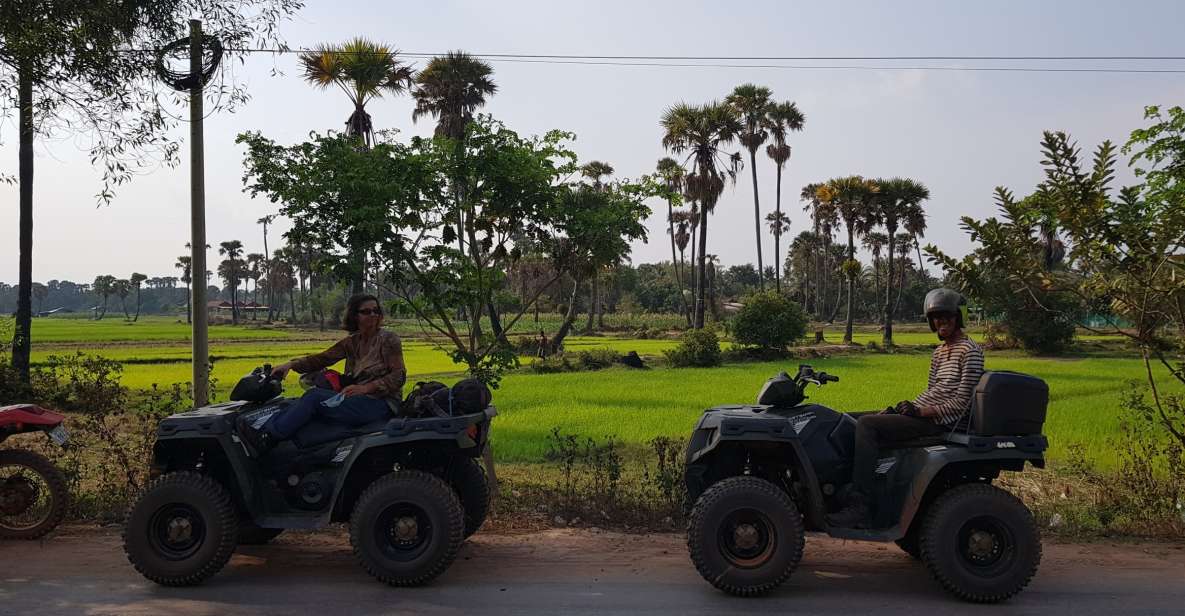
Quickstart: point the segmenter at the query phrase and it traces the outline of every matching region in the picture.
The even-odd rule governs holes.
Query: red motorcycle
[[[64,475],[48,458],[34,452],[14,449],[2,449],[0,453],[0,539],[36,539],[53,530],[62,520],[67,508],[69,496]],[[41,431],[47,434],[48,438],[60,447],[68,441],[68,432],[63,424],[65,416],[29,403],[10,406],[0,407],[0,443],[13,434]]]

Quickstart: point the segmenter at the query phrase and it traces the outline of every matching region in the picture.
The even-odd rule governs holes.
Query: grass
[[[686,437],[704,408],[720,404],[750,402],[765,379],[784,369],[792,372],[797,360],[780,362],[740,363],[713,369],[673,369],[662,367],[641,372],[618,367],[601,372],[536,375],[523,370],[506,376],[494,399],[501,412],[496,431],[499,459],[522,463],[542,461],[547,449],[547,435],[556,425],[571,433],[601,438],[612,435],[638,451],[654,436]],[[1063,458],[1070,443],[1084,443],[1102,467],[1114,467],[1117,456],[1107,442],[1119,430],[1119,394],[1129,380],[1143,380],[1143,365],[1137,358],[1096,356],[1063,359],[1033,358],[1014,352],[988,352],[988,368],[1029,372],[1049,381],[1052,399],[1045,430],[1051,439],[1051,459]],[[44,363],[50,355],[82,351],[124,362],[123,384],[134,389],[190,380],[188,324],[168,317],[143,317],[137,324],[110,317],[102,321],[48,318],[34,320],[34,363]],[[812,400],[842,410],[870,410],[916,395],[925,385],[929,353],[842,355],[811,360],[812,364],[842,377],[843,381],[811,392]],[[276,363],[326,349],[342,332],[224,325],[211,327],[211,355],[215,358],[213,374],[223,398],[238,378],[264,363]],[[454,380],[464,370],[432,342],[406,339],[403,347],[410,380]],[[622,354],[632,350],[645,357],[657,357],[678,343],[673,339],[637,339],[603,336],[568,337],[564,346],[569,353],[606,347]],[[911,324],[894,331],[897,344],[932,345],[937,342],[924,325]],[[854,334],[854,343],[880,342],[880,335],[872,326],[861,326]],[[842,338],[842,326],[826,328],[826,340],[837,344]],[[300,393],[295,377],[287,381],[288,394]],[[410,330],[408,323],[398,322],[395,329]],[[1081,336],[1088,341],[1100,336]]]

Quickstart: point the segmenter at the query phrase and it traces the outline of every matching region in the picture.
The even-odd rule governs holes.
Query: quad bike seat
[[[1043,380],[1029,375],[1006,371],[986,371],[975,388],[967,417],[946,433],[915,439],[898,444],[893,448],[912,448],[954,444],[967,447],[975,451],[987,451],[1001,448],[1000,443],[1012,443],[1005,447],[1031,451],[1043,451],[1047,445],[1047,439],[1041,434],[1048,404],[1048,386]]]

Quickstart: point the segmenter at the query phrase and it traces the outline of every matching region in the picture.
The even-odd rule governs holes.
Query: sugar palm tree
[[[852,340],[854,320],[854,294],[855,280],[860,270],[859,265],[855,258],[855,237],[863,231],[871,227],[868,221],[876,216],[875,204],[878,198],[879,188],[874,181],[858,176],[849,176],[830,180],[818,189],[819,200],[832,205],[845,225],[847,233],[847,260],[842,267],[847,279],[847,309],[844,339],[844,344],[850,344]]]
[[[615,171],[613,167],[607,162],[593,160],[582,166],[580,170],[582,176],[592,181],[594,189],[603,189],[605,185],[602,178],[613,175]]]
[[[414,73],[412,67],[398,58],[398,51],[387,45],[359,37],[340,45],[322,45],[313,50],[301,54],[299,59],[305,80],[322,89],[338,86],[347,96],[355,108],[346,122],[346,133],[360,137],[368,148],[373,144],[373,121],[366,108],[368,101],[388,95],[397,96],[407,93],[412,86]]]
[[[134,272],[129,279],[130,286],[135,289],[136,295],[136,309],[134,318],[132,320],[134,322],[138,321],[141,309],[141,286],[148,278],[147,276],[141,273]]]
[[[791,148],[787,141],[788,133],[792,131],[802,131],[806,117],[800,112],[795,103],[787,101],[771,105],[768,114],[769,133],[775,142],[767,146],[766,153],[776,164],[776,206],[777,218],[781,220],[781,190],[783,170],[791,155]],[[774,234],[775,244],[775,252],[774,256],[776,288],[781,292],[781,268],[780,243],[781,231]]]
[[[272,306],[275,302],[275,295],[274,291],[275,287],[272,283],[272,268],[273,260],[265,258],[264,262],[265,270],[264,274],[269,283],[268,291],[266,300],[269,306],[267,320],[272,321],[274,312]],[[274,222],[276,215],[272,215],[264,216],[257,220],[257,224],[261,224],[263,231],[263,235],[264,255],[270,254],[268,247],[268,227]],[[276,314],[277,319],[279,314]]]
[[[881,258],[889,239],[884,233],[870,231],[865,233],[862,239],[862,246],[868,250],[872,255],[873,259],[872,270],[875,288],[874,298],[880,298],[881,278]]]
[[[815,244],[818,249],[815,255],[815,310],[816,318],[821,321],[827,319],[825,315],[830,267],[831,245],[834,227],[839,223],[835,208],[829,203],[820,200],[818,193],[821,183],[811,183],[803,186],[799,198],[806,203],[804,210],[811,218],[814,235],[821,240]]]
[[[247,270],[245,273],[254,285],[254,292],[252,302],[258,305],[258,288],[259,282],[264,273],[266,258],[264,254],[258,253],[251,253],[246,256],[245,263]],[[251,316],[252,320],[255,319],[257,310],[252,307]]]
[[[656,171],[668,193],[666,200],[668,207],[668,227],[667,232],[670,237],[672,262],[672,273],[679,290],[680,299],[683,303],[684,313],[688,318],[688,325],[691,326],[691,318],[685,298],[682,293],[683,287],[680,269],[680,260],[676,258],[677,233],[675,227],[676,223],[674,208],[675,202],[683,191],[684,177],[685,172],[682,166],[672,158],[664,157],[657,162]]]
[[[778,241],[781,236],[789,231],[791,227],[790,220],[787,214],[778,209],[773,212],[767,213],[766,220],[769,225],[770,231],[775,237],[775,261],[774,265],[775,277],[777,282],[776,289],[779,294],[781,291],[781,267],[779,257]]]
[[[772,93],[769,88],[750,84],[744,84],[736,87],[726,99],[726,104],[731,106],[742,124],[742,128],[737,137],[742,146],[749,152],[754,204],[758,279],[760,288],[764,290],[764,270],[761,243],[762,232],[756,166],[756,152],[769,136],[768,128],[770,124],[769,113],[773,106]]]
[[[190,290],[190,286],[192,279],[191,255],[183,255],[178,257],[174,265],[175,268],[181,270],[180,280],[185,284],[186,290],[186,309],[187,323],[192,323],[192,311]]]
[[[895,282],[894,269],[899,227],[903,225],[907,228],[925,229],[925,216],[921,203],[930,197],[929,191],[922,183],[906,178],[892,178],[887,180],[878,180],[881,190],[881,197],[878,201],[879,216],[887,234],[887,268],[883,331],[883,346],[893,346],[892,332],[894,305],[894,290]]]
[[[242,266],[241,257],[243,253],[242,241],[236,240],[220,242],[219,254],[227,258],[218,266],[218,273],[231,289],[232,319],[233,324],[238,324],[238,311],[237,288],[242,278]]]
[[[413,94],[416,104],[412,114],[413,122],[424,116],[431,116],[437,120],[435,131],[436,136],[455,140],[458,154],[464,150],[462,142],[467,126],[473,119],[474,112],[486,103],[487,98],[497,92],[497,86],[492,79],[493,69],[489,64],[460,51],[452,51],[442,56],[433,58],[416,77],[416,88]],[[457,199],[457,229],[458,247],[463,253],[465,241],[464,207],[463,202],[465,191],[462,179],[456,176],[453,180],[453,192]]]
[[[664,112],[660,122],[664,132],[662,143],[665,148],[677,154],[687,153],[693,171],[685,177],[687,193],[700,204],[699,243],[699,257],[694,318],[693,326],[698,329],[703,327],[707,278],[706,260],[708,217],[713,210],[727,182],[734,182],[740,166],[740,154],[727,152],[723,149],[731,143],[742,130],[741,123],[731,106],[715,102],[700,106],[693,106],[682,103],[673,106]]]

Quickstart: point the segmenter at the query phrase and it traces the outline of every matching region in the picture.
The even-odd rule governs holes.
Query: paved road
[[[556,530],[527,534],[478,534],[466,544],[456,564],[430,587],[398,590],[373,581],[354,563],[345,534],[339,531],[283,535],[271,546],[241,548],[225,570],[201,587],[176,589],[158,587],[138,576],[125,561],[115,531],[71,527],[40,543],[0,543],[0,614],[189,615],[266,614],[336,616],[359,614],[742,614],[765,613],[828,614],[876,613],[987,614],[1181,614],[1185,607],[1185,544],[1125,544],[1047,545],[1039,575],[1025,592],[1003,605],[988,607],[963,604],[945,594],[929,577],[926,569],[891,546],[809,537],[804,562],[786,585],[766,598],[738,599],[716,592],[692,569],[679,534],[637,536],[591,530]]]

